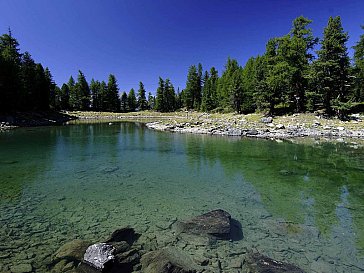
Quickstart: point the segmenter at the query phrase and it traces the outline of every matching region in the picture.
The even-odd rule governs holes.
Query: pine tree
[[[79,70],[78,79],[76,86],[76,92],[78,93],[80,101],[79,103],[80,105],[80,110],[82,110],[84,111],[89,109],[90,105],[90,91],[89,86],[83,73]]]
[[[341,116],[345,113],[345,102],[347,103],[349,75],[349,59],[347,51],[346,43],[348,40],[348,34],[343,29],[340,17],[338,16],[334,18],[330,16],[327,27],[324,30],[324,36],[320,43],[322,48],[318,52],[318,58],[316,65],[319,82],[318,86],[319,86],[323,96],[323,103],[327,114],[332,115],[335,109],[338,115]]]
[[[187,78],[186,87],[184,91],[184,98],[187,109],[195,109],[195,107],[199,106],[199,102],[200,98],[199,99],[198,94],[200,94],[201,86],[201,79],[199,78],[199,74],[197,70],[195,65],[191,65],[189,69]]]
[[[127,92],[123,92],[121,96],[120,102],[121,100],[121,107],[120,105],[121,112],[125,112],[124,113],[128,111],[128,97],[126,93]]]
[[[99,81],[92,79],[91,80],[90,85],[90,89],[92,100],[92,109],[95,111],[101,111],[101,94],[100,90],[101,88],[101,84]]]
[[[155,108],[157,111],[164,112],[165,110],[165,96],[164,98],[165,92],[165,85],[163,80],[160,76],[159,79],[159,83],[158,88],[156,94],[156,101]]]
[[[34,106],[36,103],[35,99],[36,99],[35,95],[37,91],[36,89],[35,91],[35,86],[34,82],[36,74],[36,65],[30,54],[31,53],[25,52],[22,57],[21,64],[21,76],[22,88],[20,89],[22,93],[20,97],[21,99],[19,103],[22,104],[18,107],[22,110],[33,110]]]
[[[148,107],[146,97],[146,92],[144,88],[144,86],[142,82],[139,82],[138,99],[138,106],[141,111],[146,110]]]
[[[133,88],[129,91],[128,98],[128,107],[129,111],[131,111],[132,112],[136,110],[137,106],[137,100],[136,98],[134,89]]]
[[[358,102],[364,102],[364,35],[363,33],[360,37],[359,41],[357,43],[353,48],[354,48],[354,88],[353,99]],[[360,27],[364,30],[364,25]]]
[[[149,92],[148,95],[148,109],[150,109],[150,110],[155,108],[155,97],[153,96],[151,92]]]
[[[173,84],[172,84],[168,78],[165,80],[164,89],[164,96],[165,100],[164,111],[167,112],[171,112],[175,110],[175,92]]]
[[[301,112],[305,110],[306,96],[305,92],[308,88],[309,70],[310,69],[309,64],[313,61],[313,56],[311,52],[318,41],[318,39],[314,37],[311,29],[306,27],[313,21],[301,16],[293,20],[293,26],[290,33],[291,37],[288,50],[285,57],[291,68],[292,74],[290,85],[290,90],[292,90],[289,96],[289,102],[293,101],[296,105],[295,109],[297,112]]]
[[[118,88],[117,81],[114,75],[110,74],[109,76],[107,88],[108,100],[109,105],[108,106],[106,110],[108,111],[117,112],[120,110],[120,106],[119,93],[118,95],[119,90]]]
[[[21,87],[19,85],[20,67],[21,55],[18,48],[19,45],[16,39],[12,37],[12,32],[11,34],[10,28],[8,34],[0,35],[0,86],[1,84],[0,93],[0,111],[8,112],[17,109],[19,102],[19,91]]]
[[[240,113],[241,112],[242,96],[243,89],[242,86],[242,69],[236,60],[228,58],[227,65],[226,63],[225,70],[219,80],[217,89],[218,97],[218,102],[220,107],[227,109],[232,109]]]
[[[60,109],[64,110],[68,110],[70,108],[69,103],[69,96],[70,90],[68,85],[67,84],[63,84],[61,88],[60,97]]]
[[[243,69],[242,74],[243,96],[243,100],[242,104],[241,109],[243,113],[250,113],[255,111],[256,107],[256,103],[254,97],[255,88],[256,84],[256,72],[255,67],[256,63],[255,58],[250,58]]]
[[[44,74],[45,74],[45,78],[47,83],[48,89],[46,93],[41,95],[44,98],[48,98],[48,102],[50,106],[54,109],[56,108],[56,85],[53,79],[53,77],[48,67],[46,67]]]
[[[69,88],[69,104],[71,109],[74,110],[79,110],[80,108],[81,103],[80,100],[80,95],[77,91],[76,88],[76,84],[74,78],[71,76],[67,84]]]
[[[36,92],[34,96],[36,102],[33,108],[35,110],[48,110],[49,108],[49,92],[50,94],[49,84],[50,84],[46,76],[43,66],[40,64],[36,64],[35,75],[35,81],[34,79],[35,84],[35,88]]]

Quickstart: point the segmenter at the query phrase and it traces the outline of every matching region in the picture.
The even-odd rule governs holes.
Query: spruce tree
[[[8,34],[0,35],[0,82],[1,86],[0,91],[0,111],[8,112],[16,109],[19,103],[19,91],[21,87],[19,85],[20,67],[21,55],[19,52],[18,43],[16,39],[12,37],[12,32],[11,34],[10,28]]]
[[[347,103],[349,75],[349,59],[347,51],[346,43],[348,40],[348,34],[343,29],[341,22],[341,18],[339,16],[335,17],[330,17],[327,25],[324,30],[324,36],[320,43],[322,48],[318,52],[318,59],[316,63],[317,72],[319,81],[318,85],[323,96],[323,104],[327,114],[332,115],[335,109],[339,116],[344,115],[345,110],[345,101]]]
[[[138,106],[141,111],[145,110],[149,107],[148,106],[146,98],[146,92],[144,88],[144,86],[142,82],[139,82],[138,99]]]
[[[353,99],[358,102],[364,102],[364,34],[362,34],[359,40],[353,48],[354,48],[354,78]],[[364,25],[360,27],[364,30]]]
[[[171,112],[175,110],[175,92],[173,84],[172,84],[168,78],[165,80],[164,89],[164,96],[165,102],[164,109],[162,109],[166,112]]]
[[[120,108],[121,112],[125,112],[124,113],[128,111],[128,97],[126,93],[127,92],[123,92],[121,96],[120,102],[121,100],[121,104]]]
[[[101,111],[101,93],[100,95],[101,84],[100,82],[96,80],[96,82],[92,77],[90,84],[90,89],[92,100],[92,110],[95,111]]]
[[[159,82],[156,94],[156,99],[155,108],[157,111],[164,112],[165,110],[165,91],[165,85],[163,80],[160,76],[159,78]]]
[[[80,110],[82,110],[84,111],[89,109],[90,105],[90,91],[89,86],[83,73],[79,70],[78,79],[76,86],[76,92],[78,93],[79,99]]]
[[[132,112],[136,110],[137,106],[137,100],[136,98],[134,89],[133,88],[129,91],[128,98],[128,107],[129,111],[131,111]]]
[[[153,96],[151,92],[149,92],[148,95],[148,103],[147,101],[148,105],[148,109],[150,109],[150,110],[155,108],[155,97]]]
[[[106,110],[108,111],[117,112],[120,110],[120,106],[119,93],[118,95],[119,89],[117,83],[116,77],[112,74],[110,74],[108,80],[107,90],[108,102],[109,104]]]
[[[61,88],[60,97],[60,109],[65,110],[69,110],[69,95],[70,91],[68,86],[67,84],[63,84]]]
[[[199,103],[200,98],[198,98],[198,94],[200,94],[201,86],[201,79],[199,78],[199,74],[195,65],[191,65],[189,69],[187,77],[186,87],[184,91],[184,98],[187,109],[193,109],[200,104]]]

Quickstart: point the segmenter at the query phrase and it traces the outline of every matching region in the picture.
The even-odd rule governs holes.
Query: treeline
[[[12,35],[10,29],[7,34],[0,36],[0,112],[27,111],[31,110],[40,111],[49,109],[50,102],[54,98],[56,90],[56,85],[48,68],[44,68],[40,63],[36,63],[28,52],[21,54],[19,51],[19,45],[16,39]]]
[[[342,117],[351,111],[364,102],[364,35],[361,35],[359,42],[354,47],[354,54],[353,63],[350,62],[346,45],[349,36],[343,29],[340,17],[330,17],[321,40],[315,37],[308,26],[312,21],[301,16],[295,19],[291,30],[287,35],[270,39],[266,46],[266,52],[261,56],[250,58],[243,68],[236,60],[229,58],[220,79],[214,67],[203,73],[201,64],[189,67],[186,86],[182,93],[183,105],[189,109],[208,111],[235,111],[239,113],[250,113],[258,110],[271,114],[322,110],[329,115],[335,114]],[[321,46],[320,50],[314,51],[317,44]]]
[[[143,83],[139,82],[139,88],[137,92],[133,89],[120,95],[116,77],[110,74],[107,82],[92,79],[89,85],[83,73],[79,71],[76,82],[73,77],[60,88],[55,85],[49,70],[34,62],[29,53],[20,54],[17,41],[11,36],[11,32],[0,37],[0,111],[25,110],[45,110],[49,108],[67,110],[85,110],[123,112],[153,109],[162,112],[174,111],[181,108],[190,110],[205,111],[248,113],[259,111],[269,114],[289,113],[321,110],[329,115],[336,115],[343,117],[351,111],[363,110],[364,96],[364,33],[354,47],[353,61],[349,59],[347,46],[348,34],[343,29],[340,17],[330,17],[321,40],[315,37],[310,27],[312,21],[300,15],[293,22],[292,27],[287,35],[270,39],[267,44],[265,54],[250,58],[244,66],[239,65],[237,60],[229,58],[220,77],[214,67],[205,72],[201,64],[191,66],[188,71],[186,86],[183,91],[176,90],[170,80],[160,78],[155,97],[149,92],[147,97]]]

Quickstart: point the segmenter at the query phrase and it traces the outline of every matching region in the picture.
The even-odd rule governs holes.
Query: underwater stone
[[[90,244],[90,242],[85,241],[77,239],[67,243],[59,248],[54,256],[54,261],[58,261],[62,259],[64,259],[72,261],[81,261],[83,257],[86,250]]]
[[[115,250],[113,246],[105,243],[98,243],[92,245],[88,247],[84,255],[84,261],[88,264],[98,269],[99,269],[103,270],[107,263],[114,260],[114,255],[113,255]]]
[[[218,238],[227,239],[230,237],[231,227],[231,215],[227,212],[221,209],[217,209],[219,210],[214,210],[191,219],[186,221],[177,222],[177,231],[184,233],[196,234],[201,235],[212,235]]]
[[[279,261],[274,260],[270,258],[259,253],[252,253],[246,258],[247,265],[249,272],[254,273],[305,273],[305,271],[294,265],[287,263]]]
[[[174,247],[167,247],[160,250],[149,252],[142,256],[141,260],[142,268],[142,272],[147,273],[167,273],[171,272],[176,273],[192,273],[196,272],[199,268],[190,256]]]
[[[32,272],[32,265],[30,264],[20,264],[12,266],[11,265],[10,269],[12,273],[27,273]]]

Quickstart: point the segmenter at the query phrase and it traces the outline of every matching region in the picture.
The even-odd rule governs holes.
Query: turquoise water
[[[144,235],[140,238],[153,238],[159,247],[168,243],[173,234],[168,226],[177,219],[185,219],[218,208],[226,210],[241,224],[244,238],[233,242],[220,242],[212,249],[184,246],[185,251],[214,252],[229,264],[229,258],[253,249],[273,258],[296,264],[308,272],[364,272],[364,149],[353,144],[335,143],[309,144],[296,144],[263,140],[217,137],[159,132],[149,130],[144,125],[136,123],[100,123],[41,128],[26,128],[0,133],[0,272],[7,272],[11,265],[22,263],[31,263],[35,272],[44,272],[52,254],[64,243],[76,238],[100,241],[116,228],[129,225]]]

